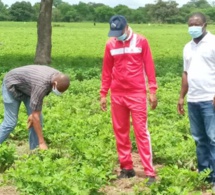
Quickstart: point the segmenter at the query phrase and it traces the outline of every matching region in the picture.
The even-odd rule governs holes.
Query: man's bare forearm
[[[182,77],[181,85],[180,98],[184,99],[184,98],[186,95],[188,91],[188,87],[187,76],[187,72],[183,72]]]
[[[39,144],[44,143],[45,141],[43,136],[41,123],[40,118],[41,113],[36,111],[32,113],[33,122],[33,126],[36,133],[38,137]]]

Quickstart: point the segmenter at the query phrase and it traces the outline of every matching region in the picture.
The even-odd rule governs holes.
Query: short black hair
[[[203,13],[199,12],[194,12],[196,13],[192,13],[190,17],[189,18],[189,19],[194,17],[198,17],[201,18],[202,22],[205,23],[207,22],[206,17]]]

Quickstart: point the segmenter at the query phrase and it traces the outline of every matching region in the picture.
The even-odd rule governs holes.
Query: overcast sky
[[[113,7],[120,4],[125,5],[129,6],[128,7],[136,9],[136,8],[140,7],[144,7],[146,3],[147,4],[150,4],[148,3],[154,4],[155,2],[155,0],[82,0],[80,1],[86,3],[90,2],[97,3],[102,3],[109,6]],[[32,6],[35,2],[40,2],[40,0],[2,0],[3,3],[9,5],[9,6],[17,1],[26,1],[31,2]],[[63,2],[68,2],[70,4],[78,4],[80,0],[63,0]],[[180,6],[187,3],[190,0],[175,0],[179,5]],[[208,2],[212,2],[209,0],[208,0]]]

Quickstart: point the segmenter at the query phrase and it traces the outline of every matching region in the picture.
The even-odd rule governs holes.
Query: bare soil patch
[[[15,187],[13,186],[3,186],[5,187],[0,187],[0,195],[19,195],[19,193],[17,192]]]

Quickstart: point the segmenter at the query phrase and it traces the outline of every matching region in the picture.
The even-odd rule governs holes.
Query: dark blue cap
[[[108,34],[109,37],[118,37],[122,35],[123,33],[123,31],[127,25],[127,21],[125,17],[121,15],[114,15],[116,16],[112,16],[109,21],[110,26],[110,30]]]

